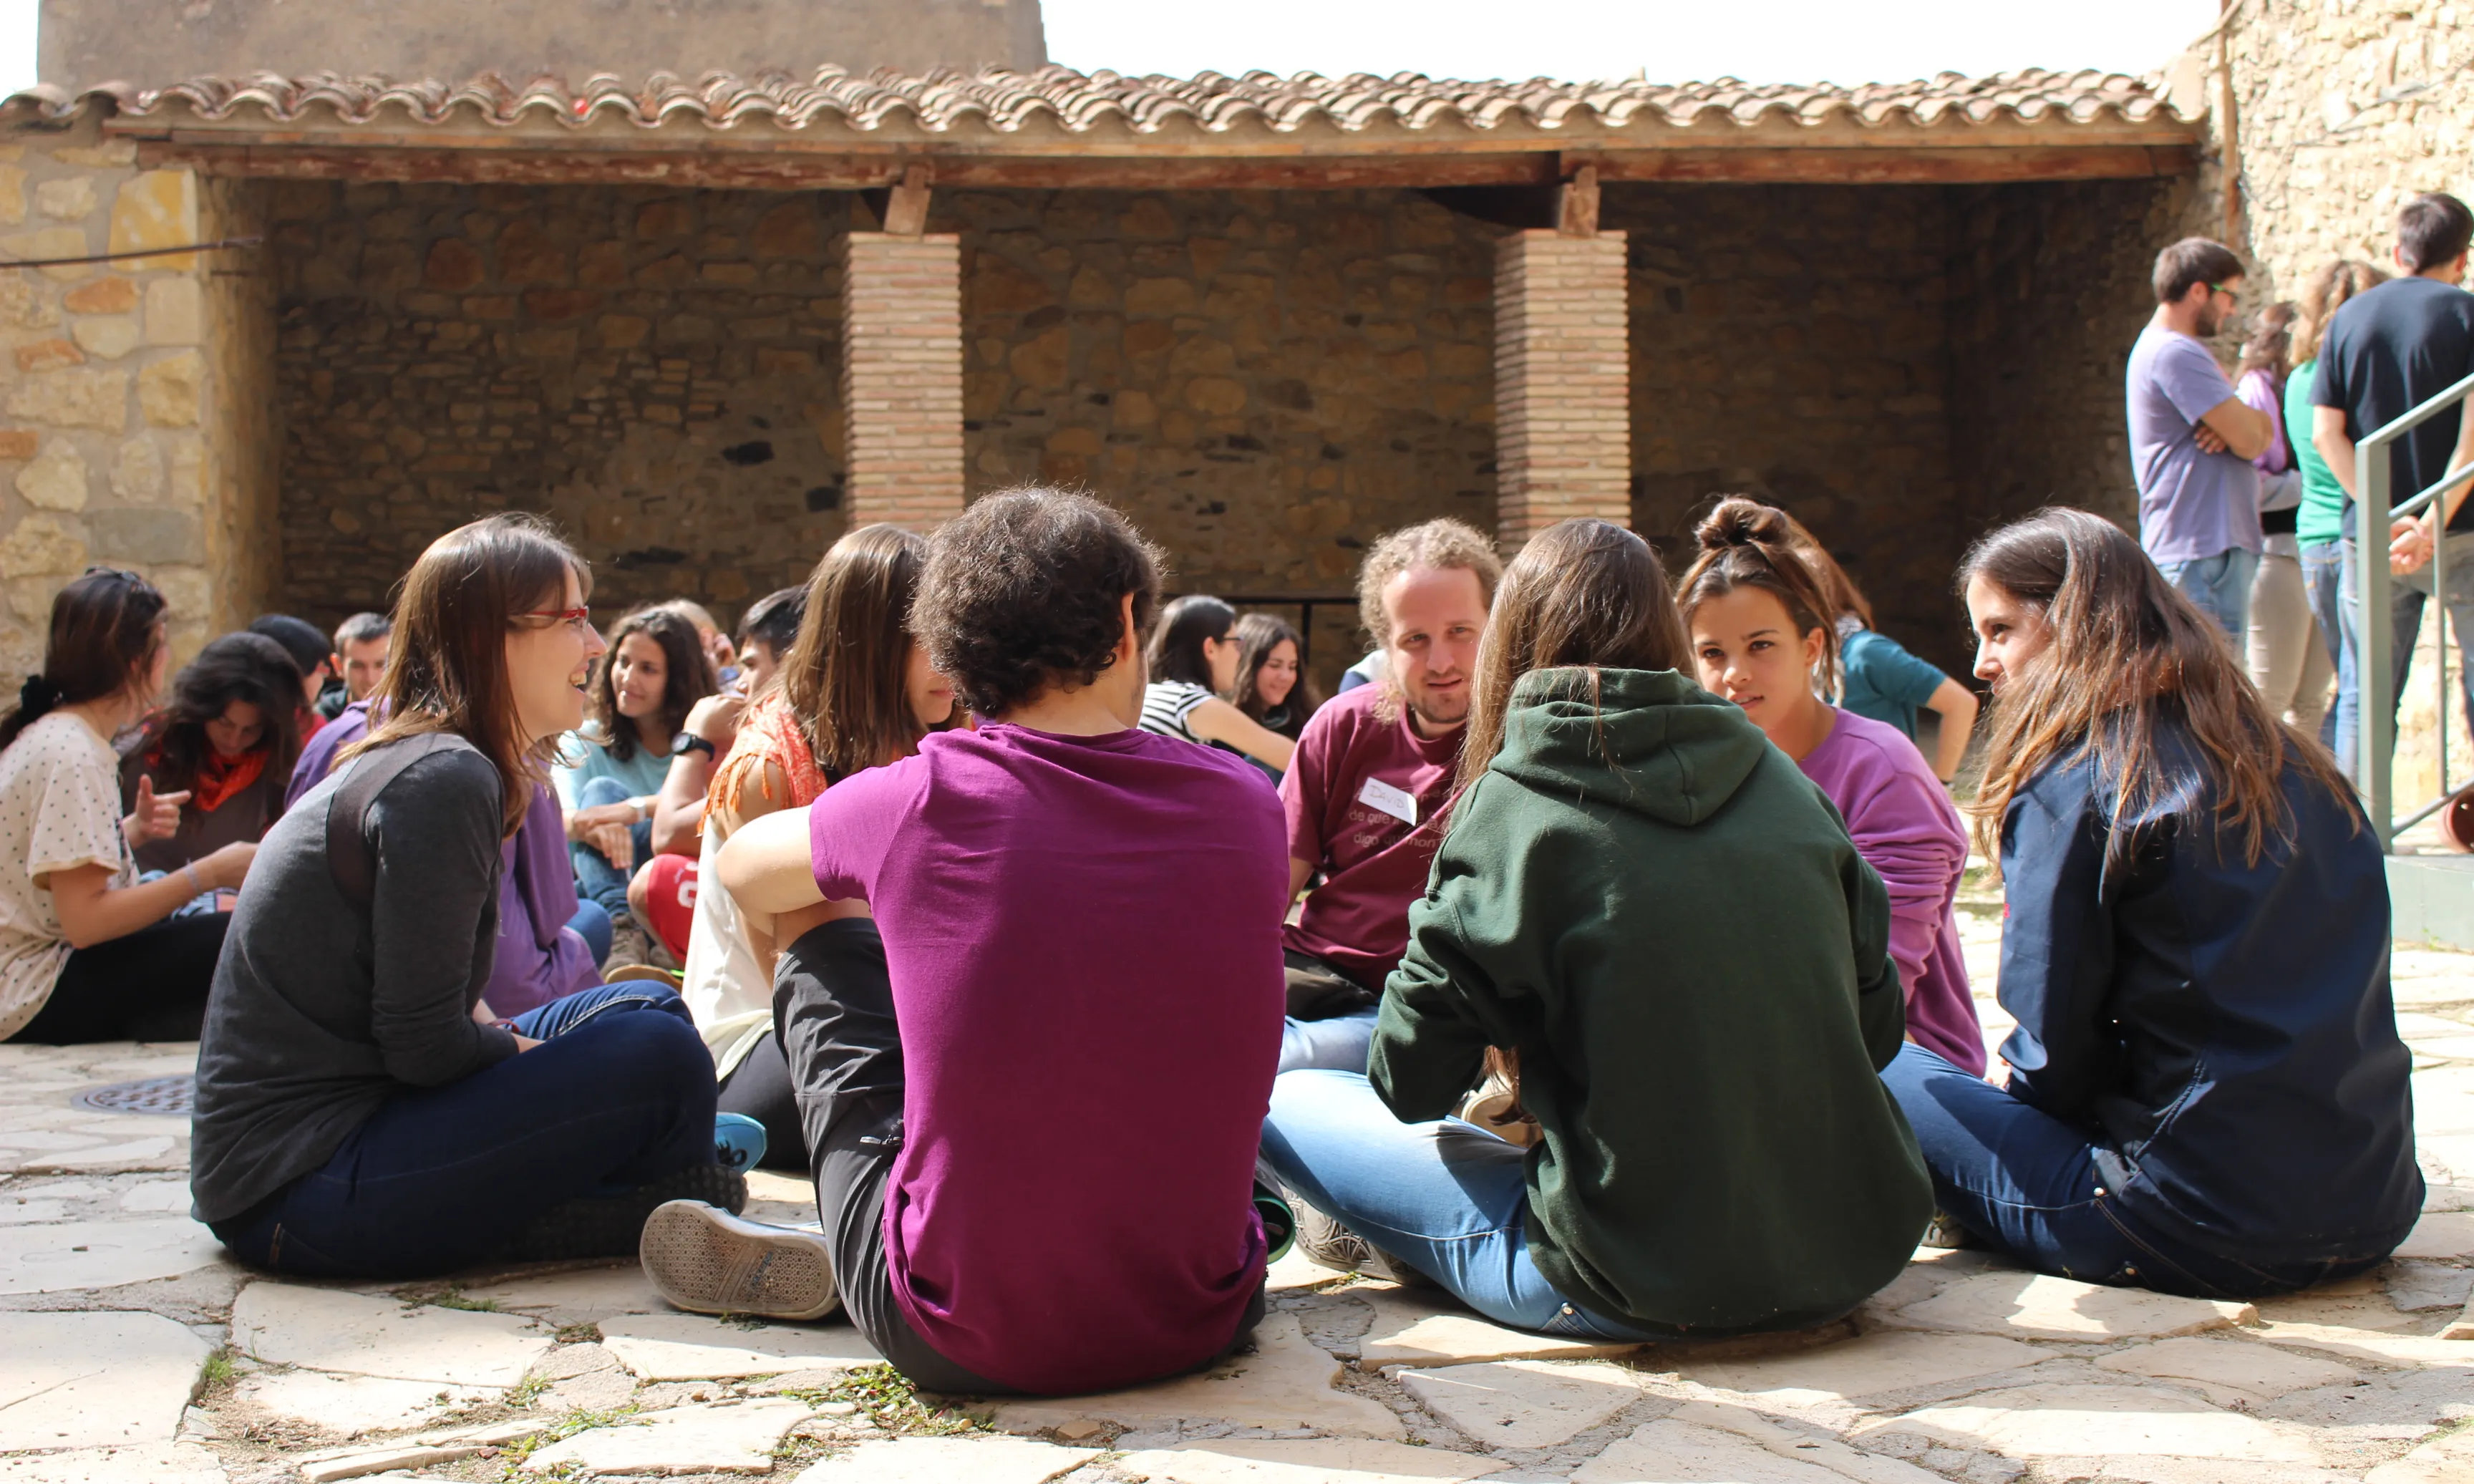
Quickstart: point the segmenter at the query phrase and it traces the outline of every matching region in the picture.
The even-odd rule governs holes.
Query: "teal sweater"
[[[1528,1246],[1540,1270],[1564,1296],[1605,1315],[1681,1334],[1712,1335],[1807,1326],[1841,1316],[1901,1273],[1933,1210],[1930,1183],[1912,1133],[1877,1075],[1900,1048],[1904,1011],[1888,944],[1888,897],[1822,792],[1734,707],[1671,671],[1602,671],[1602,713],[1589,701],[1585,669],[1526,674],[1515,687],[1501,753],[1455,806],[1423,899],[1411,907],[1409,951],[1386,986],[1369,1069],[1376,1091],[1407,1122],[1440,1118],[1476,1080],[1488,1045],[1519,1052],[1522,1100],[1543,1130],[1528,1159]]]

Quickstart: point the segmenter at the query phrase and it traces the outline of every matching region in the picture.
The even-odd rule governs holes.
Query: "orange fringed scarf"
[[[190,808],[208,814],[254,785],[261,777],[268,761],[268,751],[259,748],[230,759],[208,748],[191,787]],[[156,773],[162,762],[160,750],[149,752],[146,765],[149,773]]]
[[[708,791],[707,815],[726,807],[735,812],[752,772],[755,789],[775,808],[802,808],[825,792],[829,781],[815,761],[784,696],[777,689],[746,713],[727,757],[716,767]],[[788,781],[789,796],[787,802],[774,800],[764,764],[777,766]]]

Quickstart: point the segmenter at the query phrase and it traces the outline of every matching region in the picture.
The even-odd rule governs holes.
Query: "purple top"
[[[2266,369],[2255,369],[2243,375],[2237,385],[2237,394],[2246,405],[2268,416],[2275,431],[2268,448],[2250,462],[2263,474],[2279,474],[2288,472],[2292,466],[2284,422],[2280,389]]]
[[[1830,735],[1800,765],[1838,809],[1858,853],[1885,884],[1892,912],[1890,948],[1906,998],[1908,1036],[1959,1068],[1981,1076],[1988,1064],[1983,1034],[1971,992],[1953,904],[1967,860],[1967,835],[1955,808],[1913,742],[1887,724],[1840,710]]]
[[[537,786],[530,807],[516,835],[502,842],[498,926],[492,974],[482,996],[496,1013],[508,1018],[601,982],[589,946],[568,925],[579,907],[558,803],[546,786]],[[288,782],[283,805],[287,811],[330,772],[336,753],[368,734],[370,702],[351,704],[306,742]]]
[[[808,809],[814,877],[828,899],[869,901],[884,937],[907,1078],[904,1139],[884,1203],[884,1236],[894,1293],[907,1320],[940,1354],[994,1381],[1044,1395],[1107,1390],[1194,1366],[1226,1345],[1262,1277],[1267,1249],[1250,1203],[1254,1162],[1281,1039],[1284,997],[1280,931],[1289,873],[1280,803],[1244,758],[1138,730],[1068,738],[1002,723],[929,736],[916,755],[839,782]]]
[[[2238,548],[2256,553],[2264,547],[2258,510],[2258,472],[2231,450],[2206,454],[2197,448],[2194,433],[2202,415],[2237,396],[2219,364],[2197,339],[2151,325],[2142,330],[2128,361],[2126,401],[2134,477],[2140,499],[2140,538],[2152,560],[2161,563],[2201,560]]]

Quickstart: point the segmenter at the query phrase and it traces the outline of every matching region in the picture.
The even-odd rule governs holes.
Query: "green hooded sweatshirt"
[[[1594,706],[1587,669],[1532,671],[1515,685],[1500,754],[1456,803],[1424,896],[1411,907],[1408,954],[1386,986],[1369,1065],[1373,1088],[1404,1122],[1440,1119],[1475,1082],[1488,1045],[1518,1051],[1522,1101],[1543,1131],[1528,1156],[1527,1245],[1539,1269],[1564,1298],[1609,1317],[1691,1336],[1805,1327],[1837,1318],[1900,1275],[1934,1209],[1930,1182],[1912,1132],[1877,1074],[1900,1048],[1904,1020],[1883,885],[1857,854],[1828,798],[1734,707],[1672,671],[1603,670]]]

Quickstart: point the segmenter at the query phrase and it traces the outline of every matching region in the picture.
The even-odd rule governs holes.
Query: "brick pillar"
[[[848,431],[847,514],[852,526],[885,521],[925,531],[959,512],[964,499],[959,257],[958,234],[910,235],[851,231],[845,274],[841,387]]]
[[[1550,230],[1509,233],[1498,244],[1495,281],[1495,342],[1499,541],[1507,555],[1517,551],[1532,535],[1564,519],[1590,516],[1628,525],[1630,509],[1629,355],[1625,234],[1619,231],[1569,236]]]

